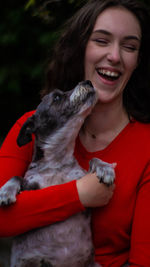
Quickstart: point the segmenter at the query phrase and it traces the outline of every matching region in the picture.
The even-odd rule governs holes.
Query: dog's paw
[[[16,196],[19,192],[21,188],[21,182],[19,177],[14,177],[11,179],[5,184],[1,187],[0,192],[0,206],[10,205],[11,204],[15,202],[16,202]]]
[[[93,158],[90,162],[90,172],[96,172],[97,176],[99,180],[99,182],[103,183],[107,185],[108,185],[108,186],[113,184],[115,179],[115,170],[114,170],[116,166],[116,163],[112,163],[112,164],[105,162],[97,158]]]

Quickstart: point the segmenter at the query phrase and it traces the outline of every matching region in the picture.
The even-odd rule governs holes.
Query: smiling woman
[[[88,207],[92,207],[92,220],[91,224],[95,251],[95,261],[103,266],[108,267],[134,266],[146,267],[150,266],[150,233],[149,229],[150,223],[150,113],[150,88],[149,84],[150,72],[150,33],[149,29],[150,19],[149,10],[136,0],[90,0],[66,23],[65,28],[55,48],[47,70],[47,78],[43,95],[56,88],[66,91],[71,90],[79,82],[86,79],[90,80],[97,91],[98,101],[85,121],[79,132],[75,145],[74,154],[81,167],[88,171],[89,161],[93,158],[99,158],[106,162],[114,164],[116,175],[115,185],[108,187],[97,182],[96,173],[89,173],[78,180],[36,191],[24,192],[18,196],[17,203],[6,209],[0,207],[0,234],[4,236],[21,234],[27,231],[64,220]],[[9,133],[1,148],[0,155],[0,184],[4,184],[11,176],[24,174],[28,167],[33,155],[34,135],[32,141],[26,146],[19,148],[16,143],[16,139],[21,126],[34,112],[29,112],[19,119]],[[15,220],[16,224],[11,225],[8,223]],[[69,265],[61,265],[65,267]]]
[[[101,103],[106,102],[111,102],[112,105],[112,100],[118,98],[119,104],[120,106],[120,100],[124,101],[122,95],[125,87],[133,72],[136,68],[138,63],[141,35],[141,29],[140,24],[135,16],[131,12],[126,9],[122,7],[113,7],[105,10],[98,17],[91,35],[87,44],[85,55],[85,78],[91,80],[94,86],[97,90],[99,95],[99,99]],[[108,104],[107,107],[108,110]]]
[[[145,9],[142,3],[137,1],[117,0],[105,0],[107,1],[100,0],[98,1],[89,1],[76,15],[71,18],[65,26],[65,30],[62,34],[60,40],[55,47],[54,56],[50,61],[47,72],[47,79],[44,92],[48,92],[50,88],[57,87],[63,90],[71,89],[76,85],[77,81],[81,81],[85,75],[84,64],[85,51],[87,43],[92,35],[94,27],[99,15],[108,8],[112,8],[117,7],[117,10],[121,8],[126,8],[129,13],[129,18],[133,16],[132,20],[137,20],[137,24],[136,27],[140,27],[142,34],[142,39],[140,35],[135,35],[129,31],[127,35],[120,45],[128,52],[132,52],[140,48],[137,66],[126,86],[123,95],[123,101],[129,116],[136,118],[141,121],[149,121],[150,117],[150,108],[148,100],[150,96],[150,91],[148,90],[149,78],[149,56],[150,58],[149,47],[150,40],[148,24],[149,26],[149,19],[148,8]],[[120,17],[116,28],[121,24],[122,32],[124,31],[124,26],[130,28],[130,20],[123,22],[123,18]],[[105,44],[104,36],[102,36],[102,40],[98,40],[101,46]],[[108,29],[101,29],[99,30],[105,30],[105,36],[110,33]],[[117,71],[116,75],[120,75],[121,73]],[[97,34],[95,32],[95,37],[97,40]],[[59,74],[59,80],[58,77],[58,72]]]

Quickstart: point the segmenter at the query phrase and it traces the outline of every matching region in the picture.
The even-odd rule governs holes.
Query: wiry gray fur
[[[56,90],[44,97],[41,103],[38,107],[35,114],[25,122],[20,132],[17,142],[21,146],[27,143],[31,140],[31,134],[34,133],[36,137],[33,159],[25,175],[24,179],[14,177],[3,186],[0,191],[0,205],[6,205],[16,201],[16,195],[21,188],[21,182],[23,179],[23,189],[27,190],[47,187],[52,185],[61,184],[74,179],[78,179],[85,175],[85,171],[79,166],[73,155],[75,142],[77,136],[80,128],[87,116],[91,111],[96,102],[96,94],[91,82],[85,81],[76,86],[74,90],[63,93],[62,91]],[[62,267],[97,267],[100,265],[94,262],[93,251],[93,247],[90,228],[90,214],[86,212],[81,212],[71,217],[63,222],[58,223],[29,232],[15,238],[12,250],[11,267],[39,267],[43,266]],[[100,180],[108,185],[113,183],[115,177],[114,170],[111,164],[105,163],[97,159],[93,159],[90,163],[90,168],[92,172],[96,171]]]

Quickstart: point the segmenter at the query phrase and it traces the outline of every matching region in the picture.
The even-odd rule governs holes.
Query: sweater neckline
[[[91,156],[93,157],[100,156],[104,154],[110,150],[113,149],[114,146],[118,143],[121,138],[123,138],[123,136],[127,134],[130,128],[131,128],[135,125],[136,121],[131,121],[133,122],[129,122],[122,130],[110,143],[107,147],[101,150],[96,151],[92,152],[88,151],[82,143],[78,134],[77,141],[78,151],[83,154],[87,158],[91,158]]]

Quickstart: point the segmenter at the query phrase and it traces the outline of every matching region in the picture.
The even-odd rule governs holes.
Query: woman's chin
[[[98,92],[98,102],[101,103],[105,104],[112,103],[114,100],[115,102],[117,97],[116,94],[112,93],[102,93]]]

